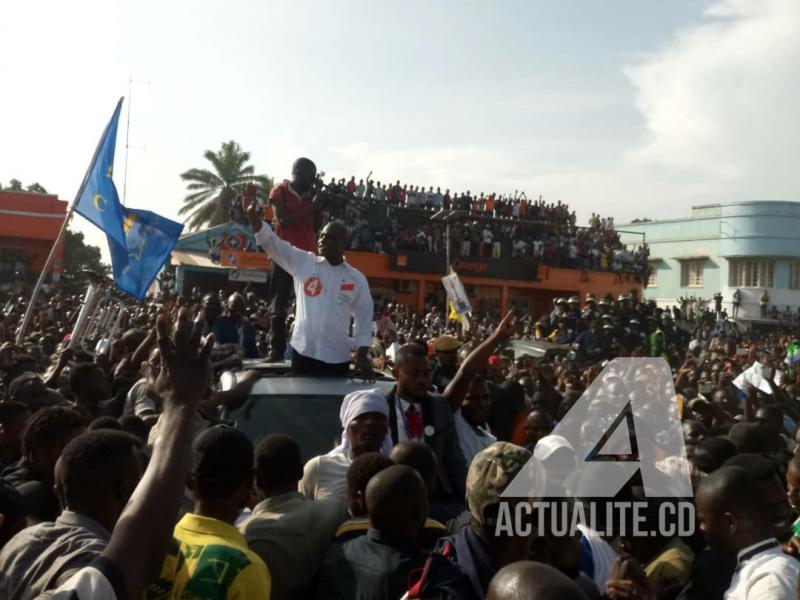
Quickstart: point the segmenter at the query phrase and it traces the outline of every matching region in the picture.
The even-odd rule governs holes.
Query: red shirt
[[[278,224],[276,231],[277,236],[300,249],[316,253],[317,237],[314,227],[314,211],[307,211],[300,220],[294,222],[288,227]],[[269,198],[270,204],[281,205],[285,216],[293,215],[312,203],[312,199],[299,196],[292,188],[289,181],[285,179],[280,185],[272,189]]]

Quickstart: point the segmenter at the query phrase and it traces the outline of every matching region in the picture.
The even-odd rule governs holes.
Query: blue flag
[[[106,127],[90,167],[85,178],[75,206],[75,210],[105,232],[109,238],[121,245],[125,245],[125,237],[123,229],[124,213],[112,178],[118,123],[123,99],[120,99],[110,121]]]
[[[149,287],[168,258],[183,229],[183,224],[172,221],[150,211],[134,209],[123,209],[126,215],[123,224],[126,244],[123,246],[113,243],[110,234],[108,238],[112,261],[113,275],[118,288],[140,299],[144,297]]]
[[[144,297],[150,285],[167,260],[183,229],[183,225],[162,217],[150,211],[126,208],[121,205],[112,177],[117,128],[122,102],[121,98],[104,132],[77,199],[75,210],[106,233],[111,256],[114,280],[120,289],[139,299]]]

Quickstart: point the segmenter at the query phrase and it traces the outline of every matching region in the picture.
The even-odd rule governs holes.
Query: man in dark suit
[[[398,349],[393,372],[398,384],[387,396],[389,411],[389,424],[393,445],[405,440],[426,442],[437,456],[438,482],[442,502],[464,502],[467,467],[460,445],[454,422],[454,417],[450,402],[444,396],[429,393],[431,376],[430,366],[424,351],[419,345],[408,344]]]
[[[244,297],[239,293],[232,293],[228,300],[228,315],[216,319],[212,327],[216,342],[220,344],[236,344],[242,347],[245,358],[256,358],[260,357],[256,344],[255,328],[245,316],[246,306]]]

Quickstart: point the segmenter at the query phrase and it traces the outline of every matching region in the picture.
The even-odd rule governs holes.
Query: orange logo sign
[[[322,290],[322,286],[319,278],[315,277],[309,277],[304,284],[304,291],[307,297],[315,297],[319,295]]]

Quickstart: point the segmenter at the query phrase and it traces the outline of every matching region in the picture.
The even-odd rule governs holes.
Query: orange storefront
[[[580,295],[582,302],[588,292],[592,292],[599,298],[608,293],[614,295],[627,294],[635,288],[641,297],[642,287],[631,275],[538,266],[529,260],[469,257],[454,260],[453,264],[475,309],[495,308],[505,310],[512,305],[540,314],[551,311],[553,297]],[[248,285],[254,290],[266,290],[268,258],[263,252],[255,251],[256,243],[249,228],[232,222],[212,229],[185,234],[174,248],[171,262],[176,268],[176,280],[179,293],[187,293],[197,286],[202,292],[222,289],[228,291],[239,290]],[[420,311],[424,307],[426,297],[432,297],[443,305],[445,292],[441,279],[445,274],[446,260],[444,256],[425,252],[400,252],[396,255],[348,251],[346,255],[348,261],[368,278],[373,297],[379,299],[387,298]],[[217,256],[213,260],[209,253],[209,244],[211,239],[220,241],[214,244]],[[249,277],[234,278],[230,275],[238,270]],[[232,245],[224,240],[235,241]]]
[[[54,195],[23,192],[0,191],[0,252],[5,260],[23,263],[26,272],[38,273],[43,266],[66,215],[67,202],[60,200]],[[63,248],[58,248],[51,270],[56,280],[60,274],[63,252]]]
[[[634,280],[633,275],[539,266],[534,276],[528,279],[504,278],[496,277],[490,261],[476,258],[460,263],[456,260],[455,267],[473,306],[478,307],[482,301],[498,307],[504,312],[510,305],[522,306],[526,305],[538,315],[551,310],[553,297],[577,295],[583,300],[588,292],[593,293],[599,298],[608,293],[615,296],[628,293],[635,288],[641,298],[642,285]],[[394,256],[386,254],[347,252],[347,260],[368,278],[373,296],[389,296],[398,302],[422,310],[427,294],[444,299],[444,290],[441,279],[446,273],[423,273],[398,270],[394,261],[402,261],[403,255]]]

